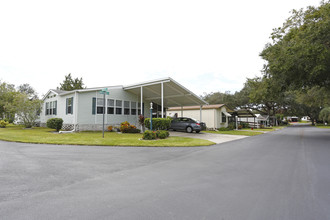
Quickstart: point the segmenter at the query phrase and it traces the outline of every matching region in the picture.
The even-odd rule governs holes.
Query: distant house
[[[249,125],[249,127],[253,127],[258,128],[262,126],[266,127],[273,126],[277,124],[277,120],[276,117],[267,115],[255,114],[250,110],[248,109],[239,109],[241,110],[237,110],[232,114],[235,116],[237,116],[237,120],[239,124],[240,124],[244,123]]]
[[[311,121],[310,117],[308,116],[303,116],[301,119],[301,121],[303,121],[307,122]]]
[[[215,129],[223,127],[228,127],[228,123],[229,119],[232,116],[227,112],[233,112],[224,104],[215,104],[213,105],[194,106],[174,107],[168,108],[167,112],[167,116],[174,117],[187,117],[196,119],[206,123],[207,130],[208,129]]]
[[[153,103],[153,112],[159,117],[166,117],[166,111],[169,107],[178,106],[205,105],[207,103],[177,82],[170,78],[162,78],[164,79],[155,80],[124,86],[111,86],[95,88],[82,89],[70,91],[65,91],[50,89],[43,98],[44,104],[40,117],[40,126],[46,126],[47,119],[54,118],[62,118],[64,122],[62,129],[79,131],[88,130],[101,130],[103,123],[103,112],[105,115],[105,125],[119,126],[121,122],[127,121],[131,124],[138,126],[138,115],[142,114],[146,117],[150,117],[150,103]],[[99,92],[105,87],[110,94],[105,96]]]
[[[287,116],[286,119],[286,121],[291,122],[298,122],[299,120],[299,118],[295,116]]]

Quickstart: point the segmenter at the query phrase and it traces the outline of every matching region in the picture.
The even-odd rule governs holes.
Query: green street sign
[[[99,94],[104,94],[109,95],[108,89],[106,88],[102,89],[100,92],[99,90]]]

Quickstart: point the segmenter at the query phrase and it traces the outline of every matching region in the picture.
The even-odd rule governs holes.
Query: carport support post
[[[238,129],[238,116],[235,116],[236,128],[237,131]]]
[[[183,117],[183,106],[181,106],[181,117]]]
[[[151,101],[150,106],[150,130],[152,131],[153,130],[152,127],[152,112],[153,108],[153,104]]]
[[[164,92],[163,81],[161,84],[161,111],[162,117],[160,118],[164,118],[164,106],[163,108],[164,102]]]
[[[104,139],[104,132],[105,128],[104,130],[105,120],[105,91],[103,94],[103,119],[102,132],[102,136]]]
[[[141,112],[140,112],[143,117],[143,88],[141,85],[140,94],[141,92],[140,103],[140,108]],[[145,131],[142,129],[144,129],[142,123],[141,125],[141,131]]]
[[[200,122],[202,122],[202,105],[200,105]]]

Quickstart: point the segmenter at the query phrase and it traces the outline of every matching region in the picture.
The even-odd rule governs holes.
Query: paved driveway
[[[206,133],[202,132],[198,133],[193,132],[193,133],[171,131],[170,134],[170,136],[175,136],[186,137],[203,139],[211,141],[218,144],[220,143],[224,143],[230,141],[237,140],[245,138],[247,138],[247,136],[237,135],[232,135],[218,134]]]
[[[110,147],[49,145],[0,142],[0,220],[33,219],[160,219],[198,220],[202,219],[229,220],[330,220],[330,171],[330,130],[311,127],[293,127],[248,138],[206,147]]]

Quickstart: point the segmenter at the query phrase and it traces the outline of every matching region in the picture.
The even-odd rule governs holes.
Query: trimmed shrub
[[[10,123],[4,120],[1,120],[0,123],[0,128],[4,128]]]
[[[130,124],[130,123],[126,121],[124,122],[122,122],[120,127],[120,131],[123,133],[140,133],[140,130],[135,127],[137,126],[131,125]]]
[[[112,132],[113,130],[113,126],[108,126],[107,128],[109,132]]]
[[[57,133],[62,127],[63,123],[63,119],[61,118],[50,118],[52,119],[48,119],[46,124],[48,128],[56,129]]]
[[[171,120],[173,120],[170,118],[153,118],[152,121],[152,126],[153,130],[168,130],[171,124]],[[146,118],[144,122],[146,127],[149,129],[150,129],[150,118]]]
[[[147,140],[151,140],[156,139],[157,135],[156,136],[156,132],[155,132],[148,130],[144,132],[142,138],[142,139]]]
[[[158,130],[156,133],[157,138],[162,139],[164,139],[168,137],[169,136],[169,132],[164,130]]]

